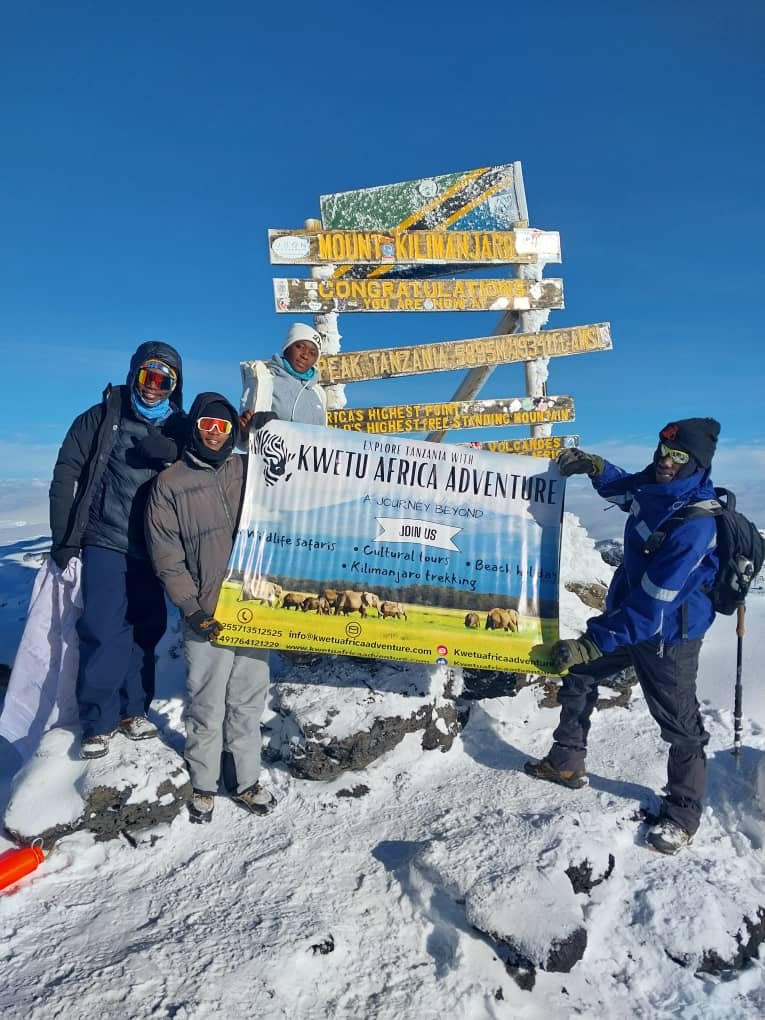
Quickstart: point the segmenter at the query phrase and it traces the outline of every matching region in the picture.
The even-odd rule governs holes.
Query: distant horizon
[[[752,518],[761,529],[765,531],[765,447],[758,444],[738,445],[721,442],[713,462],[711,477],[715,485],[733,489],[737,498],[737,508]],[[624,526],[624,516],[620,511],[597,496],[587,479],[574,477],[567,480],[565,509],[579,518],[593,540],[621,538]],[[9,526],[8,521],[26,508],[31,514],[47,524],[48,508],[47,493],[51,477],[0,478],[0,528]],[[656,440],[656,433],[646,445],[636,443],[626,446],[616,443],[604,443],[592,449],[627,470],[639,471],[649,462]]]

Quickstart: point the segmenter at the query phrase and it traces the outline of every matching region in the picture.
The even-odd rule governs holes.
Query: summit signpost
[[[318,368],[321,384],[327,387],[328,425],[358,432],[427,432],[427,438],[438,443],[448,430],[529,424],[533,441],[502,439],[485,444],[485,450],[543,454],[576,444],[578,436],[550,437],[551,423],[574,421],[573,398],[547,397],[548,359],[612,349],[609,323],[544,330],[550,310],[563,308],[563,280],[543,276],[545,265],[561,261],[559,232],[529,228],[521,164],[517,162],[320,196],[321,220],[307,219],[302,229],[271,229],[268,234],[270,260],[274,265],[311,267],[309,275],[273,279],[275,310],[287,314],[311,313],[325,341]],[[336,318],[340,312],[432,312],[497,311],[503,313],[493,336],[340,353]],[[467,373],[448,402],[370,407],[345,407],[344,385],[350,382],[389,378],[467,368]],[[526,397],[478,400],[477,394],[496,365],[523,363]],[[510,412],[521,398],[524,402],[525,418]],[[511,278],[497,273],[497,266],[514,267]],[[254,363],[242,363],[243,374],[249,379]]]

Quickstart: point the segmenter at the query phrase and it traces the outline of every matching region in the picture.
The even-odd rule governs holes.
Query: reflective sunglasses
[[[675,463],[679,465],[684,465],[688,463],[690,459],[690,455],[684,451],[671,448],[660,442],[659,446],[659,450],[661,458],[669,458]]]
[[[173,377],[156,370],[144,367],[140,367],[137,376],[138,385],[145,386],[149,386],[164,392],[171,392],[175,385],[175,381]]]
[[[197,426],[200,431],[208,432],[212,432],[216,431],[223,435],[228,435],[232,430],[232,424],[229,420],[204,416],[197,419]]]

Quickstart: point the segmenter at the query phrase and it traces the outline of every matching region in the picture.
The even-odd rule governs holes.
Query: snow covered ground
[[[765,716],[760,645],[765,623],[765,595],[750,597],[744,668],[744,751],[738,772],[731,754],[736,642],[733,621],[719,617],[704,646],[699,690],[710,739],[708,805],[695,844],[675,859],[644,850],[636,808],[651,803],[665,781],[665,748],[638,692],[629,706],[596,713],[591,731],[590,787],[573,792],[526,778],[522,763],[547,751],[558,712],[541,707],[538,688],[524,688],[518,696],[473,702],[467,727],[448,753],[423,752],[415,733],[363,771],[324,784],[295,779],[279,766],[268,771],[280,804],[268,819],[254,818],[220,797],[211,826],[194,827],[182,813],[154,845],[100,842],[82,834],[63,838],[36,872],[0,899],[0,1013],[7,1018],[153,1017],[310,1018],[596,1018],[749,1018],[765,1012],[762,959],[721,977],[695,973],[703,953],[735,956],[741,919],[765,906],[765,817],[755,795],[756,772],[765,755]],[[45,545],[40,528],[25,529],[18,515],[0,534],[0,662],[11,663],[37,558]],[[557,935],[583,926],[588,936],[584,956],[569,974],[538,971],[533,989],[523,991],[505,969],[504,953],[483,931],[512,932],[530,957]],[[182,747],[182,670],[169,634],[161,648],[162,687],[155,714],[170,748]],[[607,582],[611,573],[573,518],[568,520],[562,579]],[[575,893],[564,870],[587,859],[598,876],[606,872],[613,857],[613,873],[589,892]],[[572,593],[562,592],[562,631],[577,634],[590,611]],[[343,796],[359,783],[369,788],[361,797]],[[141,748],[148,762],[157,751],[149,742]]]

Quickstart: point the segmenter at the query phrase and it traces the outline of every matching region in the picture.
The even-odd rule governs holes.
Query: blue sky
[[[670,417],[713,414],[723,421],[724,447],[741,486],[763,477],[761,324],[764,138],[762,128],[765,7],[755,2],[692,2],[484,4],[471,10],[463,4],[315,5],[300,0],[283,6],[237,2],[112,5],[32,3],[5,8],[0,46],[0,343],[3,407],[11,412],[0,440],[0,477],[46,477],[71,418],[95,401],[107,381],[122,381],[132,349],[147,338],[176,344],[186,360],[187,396],[212,387],[238,398],[240,360],[270,356],[295,318],[274,313],[270,279],[287,274],[267,262],[266,229],[297,226],[317,212],[320,194],[521,160],[532,225],[561,231],[564,261],[546,272],[565,281],[566,309],[551,314],[550,327],[610,320],[615,351],[552,361],[549,392],[574,394],[582,446],[627,451],[641,467],[661,425]],[[492,332],[496,313],[347,315],[341,318],[344,350],[464,338]],[[459,382],[459,374],[348,388],[349,405],[446,399]],[[522,368],[513,366],[496,371],[481,396],[506,397],[522,392]]]

